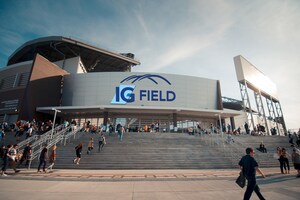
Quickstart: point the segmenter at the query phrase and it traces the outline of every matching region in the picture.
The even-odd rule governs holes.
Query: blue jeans
[[[5,172],[7,168],[8,164],[8,159],[6,156],[4,159],[3,157],[2,170],[4,172]]]

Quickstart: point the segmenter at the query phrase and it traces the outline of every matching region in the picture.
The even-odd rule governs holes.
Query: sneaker
[[[79,165],[78,161],[76,164],[77,165]]]
[[[4,174],[0,174],[3,176],[9,176],[5,173],[2,173]]]
[[[15,173],[19,173],[20,171],[21,170],[16,170]]]

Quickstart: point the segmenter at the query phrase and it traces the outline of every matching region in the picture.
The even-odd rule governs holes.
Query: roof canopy
[[[227,118],[237,116],[241,114],[241,112],[227,109],[223,110],[196,109],[179,108],[169,107],[137,106],[127,106],[105,105],[100,105],[96,106],[74,106],[42,107],[38,107],[35,109],[39,112],[44,113],[53,114],[53,108],[61,111],[57,116],[62,116],[66,115],[74,117],[76,116],[79,117],[96,117],[103,116],[104,112],[108,112],[109,117],[115,116],[119,118],[126,117],[142,117],[146,118],[148,116],[155,116],[158,118],[166,115],[171,117],[175,112],[178,116],[178,120],[187,119],[199,118],[203,118],[218,119],[219,116],[223,118]]]
[[[131,67],[135,65],[139,65],[141,62],[134,60],[134,54],[130,53],[121,54],[113,52],[90,45],[77,40],[60,36],[51,36],[37,39],[27,42],[20,47],[9,57],[7,65],[11,65],[17,63],[26,61],[33,60],[37,52],[50,61],[53,62],[79,56],[80,56],[82,61],[88,72],[95,72],[118,71],[131,71]]]

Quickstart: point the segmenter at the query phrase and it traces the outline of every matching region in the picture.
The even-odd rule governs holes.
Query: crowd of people
[[[246,155],[242,157],[238,164],[239,164],[241,170],[241,174],[244,176],[247,181],[247,187],[244,194],[244,200],[249,200],[253,192],[254,191],[260,200],[264,200],[265,199],[260,190],[259,186],[257,185],[256,178],[256,172],[257,172],[262,175],[263,178],[267,177],[266,176],[260,169],[257,162],[254,157],[255,153],[253,148],[247,148],[246,151]],[[300,178],[300,150],[293,144],[290,146],[292,147],[292,151],[291,155],[288,153],[286,149],[281,147],[277,147],[277,157],[280,163],[280,170],[282,174],[290,174],[290,172],[289,157],[292,160],[294,167],[297,172],[296,178]],[[264,151],[264,147],[262,143],[260,146],[260,150]]]
[[[292,149],[292,151],[290,154],[286,149],[286,148],[281,147],[277,147],[277,153],[276,157],[278,160],[280,164],[280,170],[282,174],[289,174],[290,172],[290,165],[289,158],[291,159],[294,166],[295,170],[297,170],[297,176],[299,179],[300,175],[300,150],[293,144],[291,145]]]
[[[80,163],[82,152],[83,146],[83,142],[81,142],[76,146],[75,147],[75,152],[76,156],[73,160],[73,163],[79,165]],[[105,135],[101,132],[100,134],[99,132],[98,143],[98,152],[104,151],[103,150],[104,146],[106,143],[106,139]],[[87,145],[87,155],[91,154],[93,152],[94,146],[94,139],[95,138],[91,137]]]
[[[7,176],[6,170],[9,166],[15,173],[21,172],[18,168],[24,165],[26,167],[30,164],[32,151],[31,144],[28,143],[24,149],[22,154],[18,154],[18,145],[12,145],[2,146],[0,154],[2,161],[1,176]],[[300,150],[296,147],[299,147],[299,139],[300,129],[298,135],[295,133],[289,135],[289,142],[292,146],[292,151],[290,152],[286,148],[278,147],[276,153],[276,157],[279,162],[279,166],[281,174],[289,174],[291,170],[290,161],[292,161],[293,166],[297,173],[297,177],[300,177]],[[247,188],[245,192],[245,199],[249,198],[254,190],[260,199],[265,199],[260,192],[255,177],[255,170],[265,176],[259,169],[257,163],[254,158],[254,152],[253,148],[246,148],[246,156],[242,158],[239,164],[248,181]],[[82,157],[82,152],[85,144],[87,148],[87,156],[94,152],[95,142],[98,142],[98,153],[102,152],[106,142],[106,138],[102,128],[100,126],[98,130],[94,132],[94,128],[88,121],[82,130],[91,133],[96,133],[96,136],[92,135],[87,144],[79,143],[75,148],[75,157],[72,163],[79,165]],[[37,169],[38,173],[44,172],[44,173],[53,171],[53,169],[57,156],[56,152],[58,147],[54,145],[50,148],[45,144],[39,156],[39,161]],[[122,142],[125,129],[121,124],[118,124],[114,130],[112,126],[108,126],[107,132],[110,136],[115,131],[121,143]],[[32,133],[31,128],[35,129],[38,127],[36,123],[28,122],[24,123],[16,123],[17,126],[16,131],[20,131],[20,129],[24,129],[24,132],[28,133]],[[262,141],[257,150],[263,153],[268,153],[267,149],[264,143]],[[228,126],[224,129],[228,135],[233,135],[232,127]],[[70,125],[76,126],[76,122],[70,122],[64,121],[64,126],[66,127]],[[44,123],[46,129],[53,126],[50,120],[48,123]],[[2,128],[0,134],[0,139],[5,138],[5,132]],[[227,142],[234,142],[230,137]],[[189,129],[189,134],[192,134],[193,130]],[[154,125],[153,131],[156,131]],[[28,138],[32,135],[28,134]],[[253,167],[250,170],[249,166]]]
[[[32,150],[32,146],[29,142],[24,148],[22,152],[19,151],[18,144],[12,145],[2,145],[0,151],[0,157],[2,161],[1,174],[3,176],[7,176],[6,172],[8,167],[10,167],[15,173],[19,173],[21,171],[20,170],[16,168],[24,167],[28,167],[31,161],[33,149]],[[39,159],[38,172],[41,172],[41,167],[43,167],[43,172],[47,172],[46,169],[47,162],[51,163],[50,164],[47,169],[50,173],[51,172],[55,162],[56,158],[56,152],[57,146],[55,145],[54,144],[51,148],[50,155],[48,155],[48,151],[47,144],[44,144],[44,146],[40,154]]]

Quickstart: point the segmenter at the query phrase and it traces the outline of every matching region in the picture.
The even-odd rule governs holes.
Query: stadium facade
[[[0,122],[5,121],[11,123],[17,120],[34,120],[42,121],[53,119],[53,114],[57,114],[58,120],[76,120],[81,124],[87,121],[91,121],[98,126],[101,124],[116,123],[117,119],[127,119],[123,125],[141,127],[146,123],[157,122],[163,128],[167,130],[183,127],[184,122],[191,122],[196,123],[205,128],[213,124],[217,126],[228,121],[234,129],[235,125],[234,116],[243,115],[243,112],[230,109],[223,109],[220,81],[198,77],[171,74],[153,73],[141,73],[131,72],[131,68],[141,64],[132,53],[117,53],[96,47],[78,40],[59,36],[52,36],[29,41],[16,50],[9,58],[6,66],[0,70]],[[61,111],[56,113],[55,109]]]

